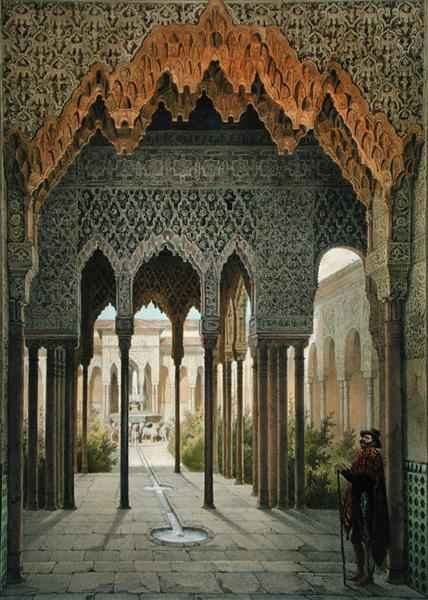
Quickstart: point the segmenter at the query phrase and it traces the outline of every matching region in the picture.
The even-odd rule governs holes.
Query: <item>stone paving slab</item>
[[[338,515],[332,511],[259,511],[249,486],[235,486],[233,481],[215,475],[215,494],[216,510],[202,510],[203,474],[186,472],[181,475],[172,474],[173,463],[160,444],[154,444],[146,448],[152,459],[158,458],[163,466],[155,468],[162,483],[169,483],[175,487],[168,494],[182,522],[207,528],[211,537],[206,543],[180,548],[157,544],[150,537],[151,528],[164,526],[166,522],[165,511],[154,493],[143,488],[151,483],[144,468],[131,469],[130,485],[131,511],[118,510],[119,486],[118,473],[76,476],[77,511],[26,511],[24,525],[25,541],[24,564],[26,580],[23,584],[8,587],[1,595],[12,600],[235,600],[353,600],[361,599],[412,600],[423,596],[404,586],[392,586],[385,583],[383,574],[375,574],[376,584],[365,588],[343,587],[339,537],[337,533]],[[352,547],[348,544],[346,550],[348,569],[352,571]]]

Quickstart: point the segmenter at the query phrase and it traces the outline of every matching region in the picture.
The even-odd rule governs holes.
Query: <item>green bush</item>
[[[97,472],[110,472],[117,461],[116,451],[117,445],[111,441],[109,432],[104,426],[99,419],[92,421],[91,429],[88,431],[87,444],[88,472],[92,473]],[[78,467],[81,471],[81,461],[82,457],[81,438],[79,437],[77,441],[78,446],[77,455]]]
[[[335,508],[337,504],[337,482],[335,470],[335,464],[340,463],[351,464],[355,453],[356,436],[354,431],[346,432],[342,440],[335,442],[333,432],[334,423],[331,417],[326,417],[318,428],[307,423],[305,427],[305,491],[306,505],[311,508]],[[183,464],[192,470],[204,470],[204,425],[202,416],[187,414],[181,425],[181,454]],[[249,414],[244,416],[244,481],[252,484],[252,418]],[[294,419],[290,417],[288,427],[288,460],[289,500],[290,506],[294,505],[294,468],[295,464],[294,441]],[[223,424],[220,411],[217,416],[218,461],[219,471],[222,471],[223,454],[222,450]],[[233,465],[236,448],[236,420],[233,425],[232,449],[233,455]],[[175,438],[171,433],[168,445],[170,453],[174,456]]]
[[[191,470],[200,471],[204,469],[204,423],[203,416],[199,414],[193,414],[187,413],[184,419],[181,423],[180,432],[180,440],[181,460],[184,465]],[[175,453],[175,432],[171,431],[168,442],[168,450],[173,457]]]
[[[204,440],[202,435],[198,435],[200,436],[190,438],[183,448],[181,456],[184,465],[191,470],[196,471],[202,471],[204,468]]]

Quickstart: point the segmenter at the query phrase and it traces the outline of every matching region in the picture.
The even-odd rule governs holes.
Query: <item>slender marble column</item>
[[[89,357],[83,357],[82,362],[82,426],[81,447],[82,455],[81,469],[82,473],[88,473],[88,465],[87,442],[88,418],[88,381],[89,361]]]
[[[177,357],[174,361],[175,365],[175,460],[174,473],[181,473],[181,437],[180,408],[180,373],[181,357]]]
[[[337,414],[337,432],[339,437],[343,437],[344,433],[344,416],[345,380],[341,379],[338,382],[338,392],[339,390],[338,398],[337,407],[338,405]]]
[[[73,384],[73,412],[72,435],[73,457],[73,469],[76,474],[78,470],[77,455],[78,422],[78,396],[77,392],[78,388],[78,370],[80,361],[78,357],[78,352],[74,351],[74,361]]]
[[[110,396],[110,388],[109,384],[104,384],[104,399],[105,413],[105,417],[108,418],[109,417],[111,413]],[[83,428],[83,420],[82,422],[82,430]],[[83,408],[82,410],[82,416],[83,414]],[[83,431],[82,434],[83,436]]]
[[[300,509],[304,508],[305,500],[305,492],[304,488],[305,484],[304,443],[305,437],[304,402],[304,363],[303,344],[296,344],[294,357],[295,363],[295,508]]]
[[[219,468],[218,453],[218,374],[217,369],[218,363],[214,358],[213,363],[213,426],[213,466],[214,472],[218,472]],[[195,394],[195,390],[193,390],[193,394]]]
[[[224,477],[226,473],[227,451],[227,445],[226,441],[227,435],[227,410],[226,406],[227,402],[227,385],[226,362],[227,361],[223,360],[222,367],[222,474]]]
[[[313,427],[315,425],[314,420],[314,385],[313,380],[311,377],[307,382],[308,404],[309,408],[309,412],[310,422]]]
[[[59,352],[58,375],[58,397],[57,401],[58,417],[58,434],[57,445],[59,450],[58,455],[58,506],[64,506],[64,462],[63,458],[64,454],[65,426],[65,404],[66,388],[65,371],[66,367],[65,360],[65,352],[63,348],[60,348]]]
[[[383,355],[379,357],[378,370],[379,392],[379,428],[381,432],[383,439],[386,439],[386,418],[385,411],[386,413],[385,392],[385,359]]]
[[[230,360],[225,360],[223,367],[224,375],[224,404],[225,408],[224,427],[225,467],[224,470],[224,475],[227,479],[232,477],[232,364]]]
[[[29,371],[28,400],[28,445],[27,468],[27,508],[30,510],[38,510],[38,383],[39,361],[39,346],[38,342],[32,342],[28,344]]]
[[[366,388],[366,426],[369,430],[373,425],[373,377],[370,376],[365,378]]]
[[[268,355],[268,377],[269,381],[268,386],[268,425],[269,429],[268,438],[268,460],[269,482],[269,507],[271,508],[276,506],[278,502],[278,418],[277,409],[278,411],[278,395],[277,376],[278,378],[277,366],[278,362],[277,357],[277,350],[276,346],[271,346]]]
[[[46,386],[46,400],[45,423],[45,472],[46,476],[45,487],[45,510],[56,510],[57,506],[56,499],[56,424],[55,379],[55,369],[56,351],[55,347],[52,343],[47,346],[47,363]]]
[[[8,356],[8,450],[8,516],[7,527],[8,535],[7,539],[8,551],[7,567],[8,571],[8,581],[13,582],[20,581],[22,576],[23,529],[23,413],[24,405],[23,390],[24,368],[24,337],[23,306],[19,300],[9,299],[9,333]]]
[[[391,583],[400,583],[404,581],[406,571],[405,556],[405,526],[403,466],[404,462],[403,441],[402,381],[401,376],[401,305],[399,301],[385,301],[385,407],[386,443],[386,479],[389,508],[389,514],[393,516],[394,526],[390,528],[389,562],[388,566],[389,572],[388,578]]]
[[[258,421],[259,425],[258,438],[258,472],[259,476],[258,481],[258,507],[264,509],[269,507],[269,489],[268,466],[268,351],[266,343],[262,342],[258,344],[257,353],[258,392],[258,413],[259,417]]]
[[[252,350],[253,361],[252,364],[253,388],[252,407],[252,485],[252,494],[256,497],[258,494],[258,436],[259,426],[258,403],[258,382],[257,359],[257,350]]]
[[[237,418],[236,437],[237,435],[236,444],[236,462],[235,469],[236,477],[235,484],[244,484],[244,433],[243,410],[243,361],[242,357],[237,357]]]
[[[327,416],[327,411],[326,406],[327,408],[326,387],[326,382],[324,378],[323,378],[319,380],[320,400],[320,422],[322,422]]]
[[[64,410],[64,451],[63,458],[64,480],[64,509],[70,510],[75,509],[74,463],[75,451],[75,438],[74,434],[76,417],[75,410],[76,383],[75,380],[76,367],[75,350],[75,340],[69,340],[65,346],[65,387]]]
[[[159,393],[159,388],[158,384],[153,384],[152,389],[153,400],[154,408],[155,412],[158,413],[160,412]]]
[[[289,488],[288,473],[288,390],[287,367],[287,351],[288,349],[286,345],[281,345],[278,350],[278,444],[278,507],[284,509],[288,508],[288,492]]]
[[[121,360],[121,425],[120,448],[120,489],[121,487],[120,506],[121,509],[130,509],[129,496],[129,447],[128,449],[129,428],[129,354],[131,343],[131,335],[119,335],[119,345]]]
[[[204,382],[205,383],[204,390],[204,421],[205,429],[204,433],[205,439],[204,472],[204,508],[214,509],[213,463],[213,354],[217,340],[217,336],[204,336],[203,340],[205,352],[204,359],[204,371],[205,375]]]
[[[345,379],[343,383],[343,428],[344,432],[349,431],[350,427],[350,409],[349,404],[350,400],[349,395],[349,379]]]
[[[56,502],[57,508],[61,508],[60,497],[60,464],[61,460],[60,443],[60,400],[61,386],[60,382],[61,376],[61,348],[57,347],[55,351],[54,383],[55,403],[55,438],[56,468],[55,472],[56,484]]]

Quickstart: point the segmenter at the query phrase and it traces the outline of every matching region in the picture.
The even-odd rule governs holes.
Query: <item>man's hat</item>
[[[380,431],[374,428],[373,428],[369,430],[361,430],[360,432],[360,436],[365,435],[367,434],[372,436],[373,442],[373,446],[377,448],[381,448],[382,447],[381,442],[381,435]]]

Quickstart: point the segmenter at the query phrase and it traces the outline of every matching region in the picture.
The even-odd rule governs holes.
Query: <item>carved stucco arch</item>
[[[256,282],[257,262],[253,250],[247,241],[235,235],[225,246],[218,260],[217,266],[218,276],[220,280],[221,274],[225,265],[230,257],[235,254],[239,257],[247,273],[250,285],[250,299],[252,314],[254,317],[256,310]]]
[[[109,243],[104,240],[101,236],[95,236],[88,241],[87,241],[78,254],[76,260],[76,272],[80,275],[87,263],[96,251],[96,250],[100,250],[106,258],[109,261],[115,275],[122,271],[122,265],[121,261]],[[79,279],[79,288],[80,286],[80,277]]]
[[[420,131],[411,131],[405,136],[399,136],[383,112],[372,113],[359,88],[353,84],[351,77],[338,63],[331,63],[322,74],[311,60],[300,61],[295,50],[291,48],[285,35],[276,27],[235,25],[221,0],[211,0],[196,25],[180,24],[156,26],[146,38],[132,60],[111,72],[105,65],[95,64],[83,78],[57,119],[47,119],[32,140],[25,140],[19,132],[10,132],[18,138],[15,154],[26,184],[26,190],[40,204],[48,192],[97,129],[101,129],[120,151],[128,148],[121,140],[134,138],[130,145],[135,147],[148,125],[158,82],[168,72],[177,88],[175,114],[187,115],[195,102],[191,95],[199,94],[205,74],[213,61],[217,61],[227,80],[227,85],[218,90],[214,102],[222,116],[237,118],[253,93],[253,85],[259,80],[267,96],[256,109],[268,128],[280,151],[291,150],[308,130],[315,129],[320,142],[350,180],[362,200],[369,203],[374,179],[379,185],[387,201],[392,188],[411,167],[414,159],[411,150]],[[282,114],[292,123],[288,129],[269,121],[269,114]],[[91,111],[97,99],[101,99],[106,109],[104,116]],[[334,122],[339,118],[345,127],[343,132]],[[330,100],[331,106],[323,113],[324,104]],[[335,117],[330,116],[334,107]],[[347,135],[350,143],[344,141]]]
[[[208,268],[208,261],[196,245],[188,240],[185,236],[180,236],[170,231],[166,231],[157,236],[154,235],[140,243],[135,250],[131,258],[126,261],[126,269],[131,275],[133,280],[141,266],[152,258],[156,256],[163,250],[168,250],[174,255],[178,256],[185,262],[189,262],[197,273],[201,282],[201,292],[203,277]]]

